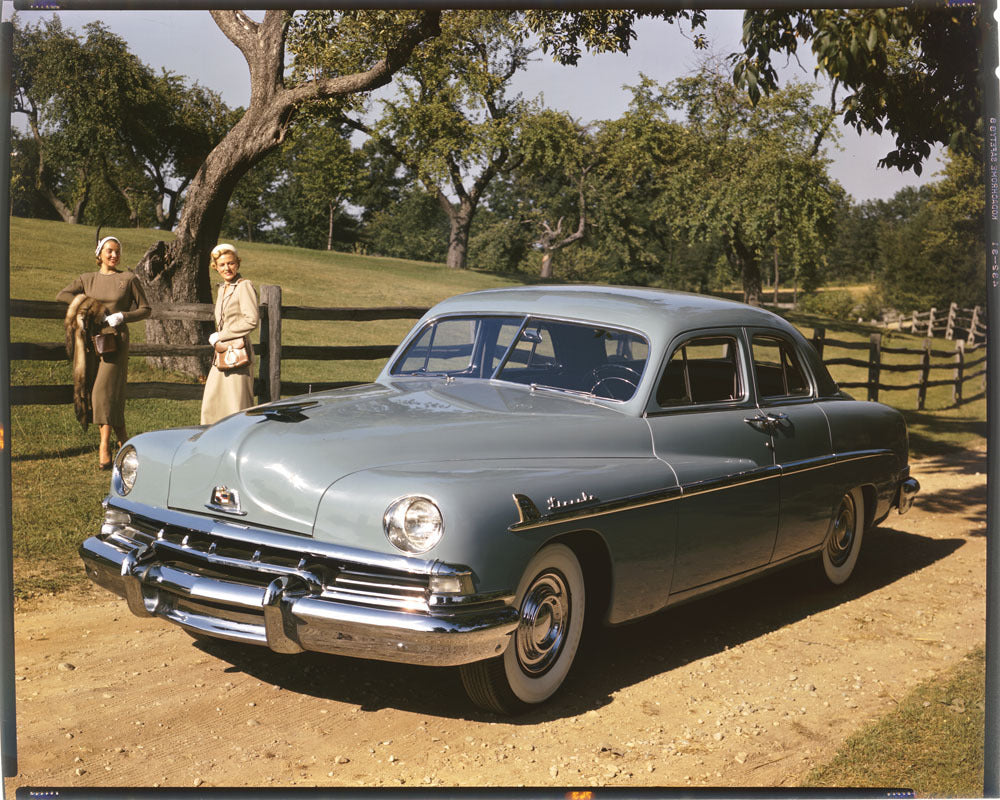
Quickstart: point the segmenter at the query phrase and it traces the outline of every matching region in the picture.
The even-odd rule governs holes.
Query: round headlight
[[[419,496],[408,496],[395,501],[386,510],[383,521],[385,533],[389,540],[395,547],[408,553],[422,553],[434,547],[443,536],[443,519],[440,510],[435,503],[428,498]]]
[[[118,474],[120,490],[121,495],[127,495],[133,488],[136,478],[139,460],[135,448],[129,445],[124,447],[118,455],[116,462],[116,470]]]

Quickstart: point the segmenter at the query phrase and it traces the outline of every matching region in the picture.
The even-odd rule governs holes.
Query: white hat
[[[96,248],[95,252],[95,256],[99,257],[103,247],[108,241],[114,241],[119,244],[120,249],[121,248],[121,244],[120,240],[113,236],[106,236],[98,242]]]

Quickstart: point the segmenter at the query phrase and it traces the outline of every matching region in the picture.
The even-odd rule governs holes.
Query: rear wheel
[[[586,598],[583,573],[578,559],[570,548],[560,543],[543,547],[530,561],[519,584],[516,597],[520,613],[519,623],[503,655],[492,659],[461,666],[460,671],[463,684],[471,700],[481,708],[501,714],[518,713],[545,701],[559,689],[568,673],[577,652],[583,627]]]
[[[822,552],[822,563],[825,576],[833,585],[841,585],[849,579],[855,568],[861,547],[866,518],[863,492],[856,486],[843,496],[835,512]]]

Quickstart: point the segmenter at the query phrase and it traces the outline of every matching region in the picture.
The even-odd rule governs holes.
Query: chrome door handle
[[[765,433],[770,433],[774,422],[767,415],[760,415],[762,416],[749,417],[745,418],[744,422],[759,431]]]

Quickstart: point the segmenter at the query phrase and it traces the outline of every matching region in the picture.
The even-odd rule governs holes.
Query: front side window
[[[736,337],[726,335],[699,336],[686,341],[674,351],[664,371],[656,392],[656,402],[662,407],[724,402],[742,399],[745,394],[739,366],[739,347]]]
[[[587,394],[608,399],[623,401],[633,396],[643,373],[648,355],[648,345],[645,339],[635,333],[608,328],[548,320],[529,319],[497,376],[501,380]]]
[[[763,398],[806,397],[811,394],[811,389],[795,352],[790,343],[780,338],[754,334],[752,341],[754,368],[759,395]]]

